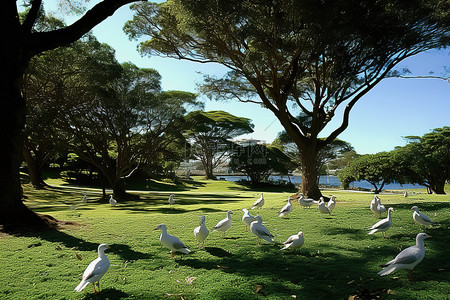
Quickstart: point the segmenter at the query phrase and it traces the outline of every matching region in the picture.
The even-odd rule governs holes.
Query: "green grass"
[[[406,199],[399,195],[380,195],[384,205],[394,207],[393,226],[388,232],[389,239],[383,239],[379,233],[370,237],[364,229],[375,223],[378,219],[368,210],[373,194],[338,191],[323,191],[324,195],[336,195],[338,202],[332,216],[319,215],[317,209],[303,209],[295,203],[293,211],[287,219],[278,218],[276,214],[292,191],[271,190],[253,190],[231,182],[199,180],[183,184],[156,183],[161,189],[157,192],[140,192],[141,200],[134,202],[121,203],[115,207],[90,201],[74,210],[69,209],[71,204],[80,203],[84,192],[93,200],[100,196],[99,190],[78,188],[52,188],[45,190],[34,190],[25,186],[26,204],[37,212],[51,215],[59,219],[77,223],[53,232],[43,232],[25,235],[0,235],[0,299],[181,299],[292,299],[294,294],[299,299],[346,299],[353,294],[365,298],[408,299],[417,298],[443,299],[450,294],[450,263],[447,256],[450,249],[450,197],[445,195],[427,195],[420,189]],[[262,241],[258,242],[253,234],[244,230],[241,208],[249,207],[263,191],[267,203],[259,212],[277,242],[282,242],[290,235],[302,230],[306,239],[303,248],[294,252],[282,252],[279,245],[270,245]],[[426,241],[426,255],[424,261],[415,268],[414,274],[416,281],[408,282],[406,270],[383,277],[378,277],[379,265],[392,259],[400,250],[414,244],[418,232],[426,232],[434,237]],[[102,294],[94,295],[90,285],[80,294],[73,291],[87,265],[97,256],[96,249],[99,243],[107,243],[112,247],[107,254],[111,262],[111,268],[101,281]],[[192,232],[199,222],[200,215],[205,213],[207,227],[211,228],[224,217],[227,209],[233,210],[233,226],[224,238],[222,233],[210,232],[204,251],[198,248]],[[188,255],[169,260],[170,253],[159,242],[159,231],[152,231],[160,223],[166,223],[169,233],[176,235],[193,251]],[[434,228],[422,228],[413,222],[409,208],[416,205],[442,226]],[[177,202],[172,209],[167,203],[168,195],[175,191]],[[190,285],[186,277],[196,277]],[[84,258],[81,262],[76,257],[76,252]]]

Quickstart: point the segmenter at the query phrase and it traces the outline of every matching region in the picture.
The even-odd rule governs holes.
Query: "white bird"
[[[165,224],[160,224],[153,230],[161,230],[162,232],[160,236],[160,241],[162,245],[169,249],[171,253],[171,258],[173,258],[175,253],[175,252],[179,252],[183,254],[188,254],[190,251],[178,238],[172,235],[167,233],[167,228]]]
[[[323,197],[321,197],[318,205],[318,209],[320,213],[325,214],[331,214],[330,210],[329,210],[324,201]]]
[[[336,203],[336,199],[335,201],[336,197],[335,196],[331,196],[331,197],[327,205],[327,207],[330,212],[330,213],[334,210]]]
[[[279,213],[278,217],[283,217],[287,215],[292,211],[293,207],[292,203],[291,202],[292,199],[290,198],[289,197],[287,201],[288,203],[277,213]]]
[[[371,202],[370,208],[371,210],[374,214],[378,214],[381,219],[381,213],[385,212],[386,210],[385,206],[381,204],[381,200],[376,194]]]
[[[261,195],[259,199],[254,202],[254,204],[253,204],[251,209],[260,208],[264,205],[265,201],[263,195],[263,193],[261,193]]]
[[[435,222],[431,220],[428,216],[424,214],[419,212],[419,208],[417,206],[413,206],[410,210],[414,210],[413,215],[413,220],[417,223],[424,226],[433,225]]]
[[[261,216],[257,215],[258,216],[255,216],[250,226],[250,228],[251,232],[255,234],[256,236],[265,240],[269,242],[269,243],[273,243],[273,239],[274,237],[269,231],[262,223],[262,219]]]
[[[116,206],[117,204],[117,200],[114,199],[112,194],[111,196],[110,194],[109,202],[111,206]]]
[[[245,208],[241,210],[244,212],[244,213],[242,217],[242,221],[246,226],[247,232],[248,230],[250,225],[254,217],[253,216],[249,214],[248,210]]]
[[[298,200],[298,202],[301,206],[310,208],[313,204],[317,204],[318,202],[310,198],[304,198],[304,197],[302,194]]]
[[[84,204],[88,203],[87,202],[87,196],[85,193],[84,195],[81,202]]]
[[[378,275],[383,276],[387,275],[397,270],[405,269],[409,271],[409,280],[412,280],[412,271],[416,265],[420,263],[423,259],[425,255],[424,239],[432,237],[424,233],[419,233],[416,237],[416,245],[410,247],[405,249],[398,254],[394,259],[381,266],[382,267],[387,267],[379,272],[378,271]]]
[[[175,197],[174,199],[175,195],[174,194],[170,194],[168,201],[169,205],[171,205],[175,204]]]
[[[89,283],[93,284],[95,294],[100,292],[99,281],[108,270],[110,266],[110,263],[104,251],[109,248],[106,244],[100,244],[98,247],[98,258],[92,261],[85,270],[83,274],[82,280],[78,286],[74,290],[77,292],[81,292]],[[96,291],[95,284],[97,281],[98,291]]]
[[[284,242],[283,243],[285,246],[280,250],[293,249],[294,249],[302,247],[304,243],[304,239],[303,232],[299,230],[298,234],[292,235]]]
[[[366,230],[370,230],[371,231],[367,234],[371,235],[377,232],[383,232],[383,237],[386,238],[386,232],[392,225],[392,219],[391,212],[395,210],[391,207],[388,210],[388,214],[387,218],[383,219],[379,221],[371,227]]]
[[[232,225],[232,221],[231,217],[232,211],[228,209],[226,218],[223,219],[216,224],[212,229],[215,231],[221,231],[225,233],[228,229],[230,229]]]
[[[193,233],[195,237],[199,242],[201,244],[201,248],[205,247],[204,246],[204,242],[208,236],[209,235],[209,231],[206,226],[205,223],[205,217],[203,214],[200,218],[200,226],[196,227],[193,232]]]

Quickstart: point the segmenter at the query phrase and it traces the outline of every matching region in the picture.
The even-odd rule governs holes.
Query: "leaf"
[[[192,277],[188,276],[185,278],[185,280],[187,283],[192,285],[194,280],[196,279],[196,277]]]
[[[81,261],[82,260],[82,256],[78,253],[75,253],[75,255],[77,258],[77,259]]]

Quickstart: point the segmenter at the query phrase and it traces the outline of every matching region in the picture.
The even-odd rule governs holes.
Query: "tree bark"
[[[22,201],[22,191],[20,179],[19,167],[23,160],[23,151],[26,104],[21,92],[21,85],[24,72],[31,58],[45,50],[50,50],[75,41],[115,12],[119,7],[137,0],[104,0],[97,4],[75,23],[63,29],[41,33],[31,31],[41,4],[41,0],[31,1],[32,7],[23,24],[20,23],[17,7],[17,1],[3,1],[0,11],[0,26],[3,30],[2,35],[3,44],[0,48],[1,75],[0,86],[1,93],[0,97],[2,106],[0,110],[0,140],[1,144],[0,151],[0,229],[11,231],[26,229],[37,230],[48,228],[48,223],[25,206]]]
[[[317,160],[316,162],[317,157],[317,153],[313,147],[309,146],[310,147],[303,147],[301,153],[301,161],[302,179],[301,188],[302,192],[305,197],[315,199],[319,199],[322,195],[319,188],[318,181],[318,177]]]
[[[34,188],[39,189],[40,189],[46,186],[46,184],[43,179],[42,174],[42,163],[37,156],[33,158],[33,156],[29,149],[25,146],[23,148],[23,153],[27,166],[30,182],[32,184]],[[40,155],[35,155],[38,156]]]

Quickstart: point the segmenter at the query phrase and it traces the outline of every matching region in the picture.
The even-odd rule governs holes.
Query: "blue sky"
[[[351,113],[349,127],[339,138],[351,143],[359,154],[373,153],[392,150],[396,146],[401,146],[405,144],[403,137],[411,135],[422,135],[435,128],[446,126],[450,126],[450,82],[437,79],[405,79],[391,78],[384,80],[356,104]],[[162,86],[164,90],[180,90],[196,92],[196,84],[202,82],[202,74],[213,74],[220,76],[226,72],[225,68],[216,64],[203,64],[158,57],[141,57],[137,50],[138,42],[129,40],[122,30],[123,24],[133,16],[128,7],[122,7],[116,13],[93,30],[94,34],[99,40],[112,46],[116,51],[116,56],[119,62],[130,61],[142,68],[155,68],[162,76]],[[264,140],[270,143],[283,128],[271,112],[254,104],[234,102],[220,102],[210,101],[205,98],[205,110],[224,110],[238,116],[250,118],[255,125],[255,132],[241,137]],[[443,66],[450,66],[450,50],[435,50],[420,54],[403,61],[398,68],[407,67],[416,75],[426,75],[432,70],[437,76],[444,71]],[[57,13],[50,2],[46,1],[46,8],[48,12]],[[329,127],[337,126],[339,119],[338,113]],[[69,24],[78,17],[66,19]],[[326,128],[324,134],[332,132]]]

